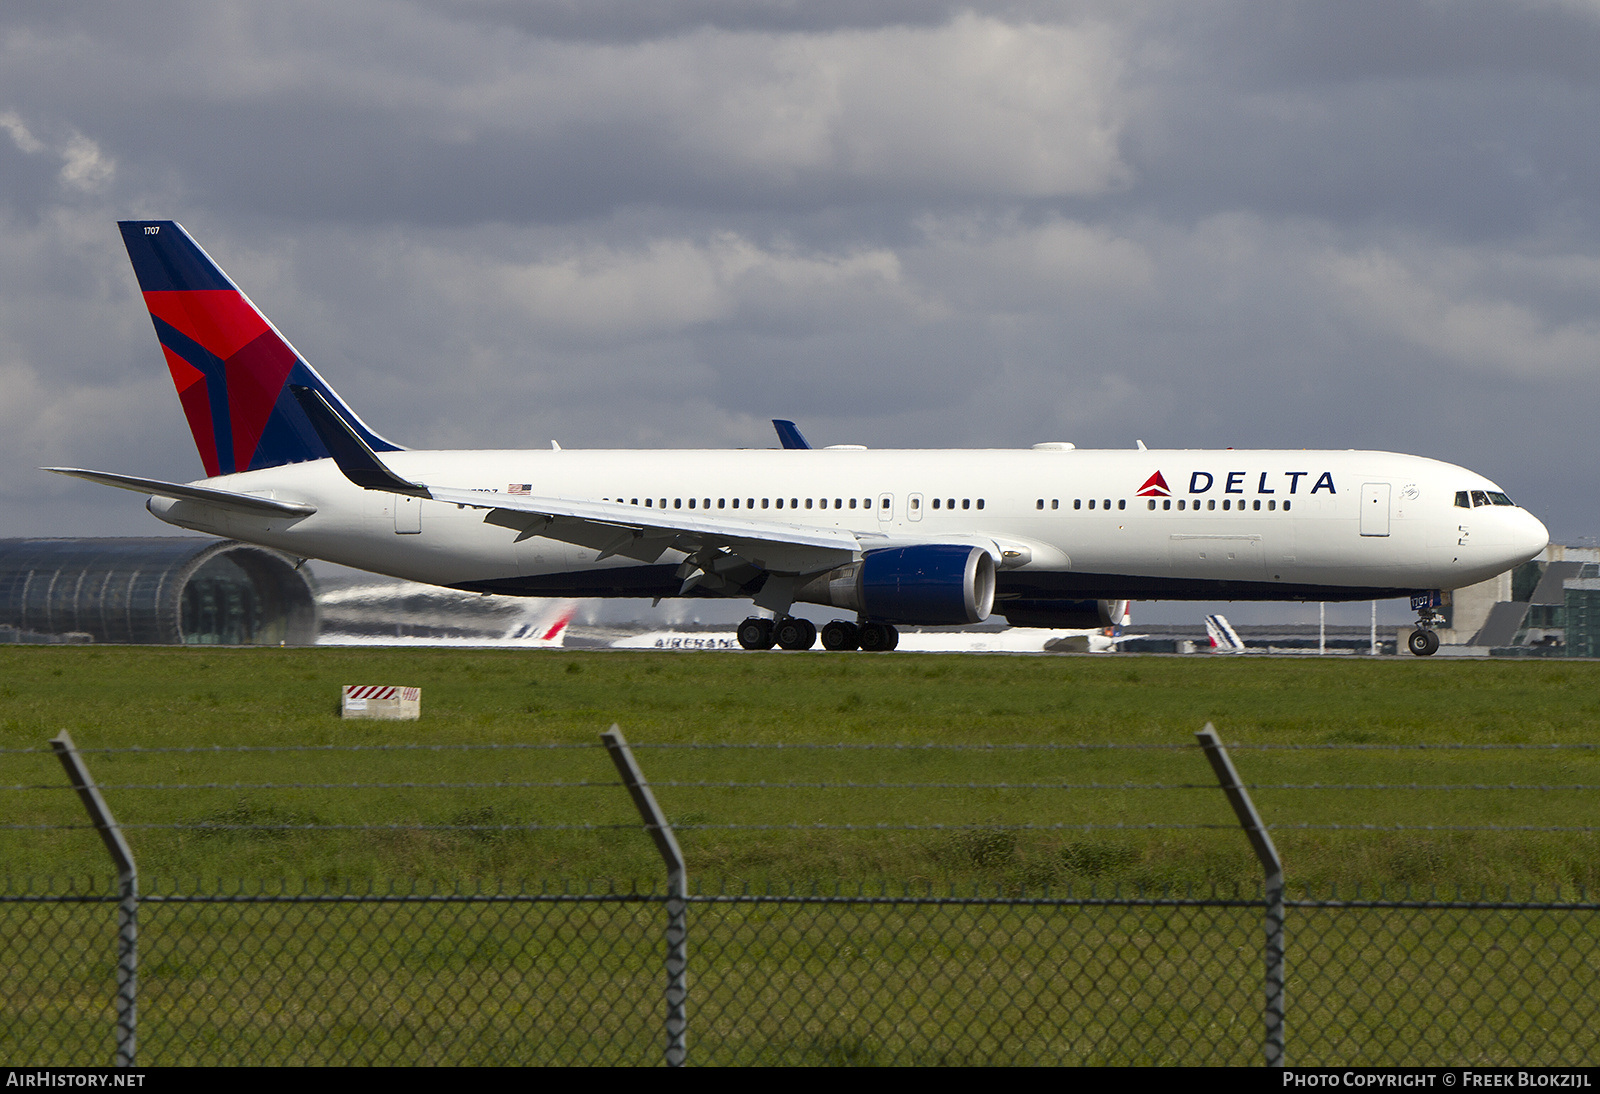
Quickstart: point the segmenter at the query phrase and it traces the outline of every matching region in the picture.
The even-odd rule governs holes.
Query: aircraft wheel
[[[859,647],[863,650],[871,652],[890,651],[896,648],[898,641],[898,631],[891,625],[870,622],[859,626]]]
[[[801,618],[787,617],[777,622],[773,632],[776,638],[777,645],[786,650],[806,650],[812,648],[817,636],[817,629],[811,621]]]
[[[740,624],[737,630],[737,638],[741,647],[747,650],[769,650],[774,645],[773,620],[759,617],[749,617]]]
[[[1437,634],[1430,630],[1420,628],[1412,631],[1408,638],[1408,647],[1411,653],[1420,657],[1429,656],[1437,652],[1440,642]]]
[[[859,645],[859,633],[856,624],[843,620],[834,620],[823,626],[821,633],[823,647],[827,650],[834,651],[855,650]]]

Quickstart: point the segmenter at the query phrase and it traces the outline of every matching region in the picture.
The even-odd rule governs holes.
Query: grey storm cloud
[[[112,222],[125,216],[180,219],[368,421],[405,444],[478,446],[770,445],[769,417],[793,417],[818,442],[957,447],[1069,440],[1083,446],[1388,447],[1460,462],[1496,478],[1568,541],[1600,532],[1600,499],[1590,487],[1592,397],[1600,367],[1600,68],[1600,4],[1580,0],[1040,3],[409,2],[23,3],[0,12],[0,534],[148,534],[161,529],[128,497],[38,474],[39,464],[66,463],[189,479],[200,470]]]

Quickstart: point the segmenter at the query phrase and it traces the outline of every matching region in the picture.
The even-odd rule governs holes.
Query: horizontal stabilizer
[[[224,490],[173,483],[159,480],[82,469],[49,467],[41,470],[75,477],[99,484],[144,494],[195,501],[227,508],[274,516],[309,516],[317,511],[315,506],[287,502]]]

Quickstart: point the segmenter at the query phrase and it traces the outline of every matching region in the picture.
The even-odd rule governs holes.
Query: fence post
[[[1265,913],[1265,1061],[1268,1067],[1284,1067],[1285,969],[1284,918],[1284,885],[1282,864],[1271,838],[1212,724],[1208,722],[1196,735],[1264,871]]]
[[[138,964],[137,945],[138,889],[137,872],[131,849],[90,775],[68,732],[64,730],[49,742],[66,772],[70,783],[81,799],[115,864],[119,882],[115,1067],[132,1067],[135,1063],[137,1040],[137,992]]]
[[[614,725],[601,737],[667,868],[667,917],[666,1062],[669,1067],[683,1066],[686,1061],[687,925],[687,885],[684,859],[674,834],[618,726]]]

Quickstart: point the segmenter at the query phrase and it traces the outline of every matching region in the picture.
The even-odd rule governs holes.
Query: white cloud
[[[1337,300],[1348,313],[1367,328],[1425,349],[1445,362],[1514,378],[1593,377],[1600,373],[1600,322],[1593,315],[1565,321],[1549,317],[1537,305],[1494,293],[1484,285],[1505,262],[1559,281],[1571,280],[1573,259],[1561,257],[1545,260],[1499,256],[1452,249],[1411,256],[1375,247],[1358,253],[1329,255],[1322,270],[1337,292]],[[1582,260],[1592,276],[1598,263]]]
[[[60,152],[64,161],[59,177],[67,185],[80,191],[91,192],[103,189],[111,180],[115,173],[115,160],[103,152],[94,141],[80,134],[74,134],[65,144]]]
[[[272,5],[194,5],[175,32],[136,56],[104,55],[74,36],[45,36],[28,55],[9,58],[22,81],[62,67],[102,66],[102,77],[167,111],[250,109],[271,122],[273,136],[318,125],[306,103],[334,105],[345,123],[368,126],[352,147],[425,148],[424,157],[447,157],[451,147],[560,158],[605,149],[596,171],[753,187],[869,187],[896,191],[1048,197],[1100,194],[1125,184],[1131,175],[1117,147],[1125,119],[1120,39],[1106,24],[1014,22],[965,12],[941,25],[787,32],[700,29],[620,44],[577,39],[531,37],[432,8],[393,9],[360,1],[335,6],[291,2]],[[367,48],[374,26],[382,27],[383,48]]]
[[[17,112],[0,112],[0,129],[5,131],[19,150],[32,156],[52,150],[64,161],[59,173],[60,182],[73,189],[84,192],[93,192],[103,189],[115,175],[115,160],[101,150],[96,142],[75,131],[55,148],[38,139]]]
[[[36,154],[43,151],[45,146],[32,133],[20,117],[13,111],[0,112],[0,128],[6,131],[18,149],[27,154]]]
[[[477,254],[419,248],[405,260],[414,292],[423,296],[425,283],[448,298],[447,305],[463,314],[492,314],[520,325],[529,337],[567,343],[577,340],[593,346],[683,334],[705,324],[795,322],[818,326],[866,309],[881,320],[886,309],[903,312],[921,306],[903,281],[898,257],[885,249],[863,249],[834,254],[811,254],[778,247],[761,247],[736,232],[721,232],[708,239],[658,238],[633,247],[588,246],[528,262],[493,260]]]
[[[1008,314],[1054,307],[1088,298],[1100,303],[1107,297],[1138,297],[1152,289],[1156,273],[1155,259],[1146,246],[1104,227],[1052,216],[1039,224],[1020,224],[1013,218],[930,216],[922,218],[923,241],[906,256],[909,268],[930,287],[936,286],[951,307]]]

